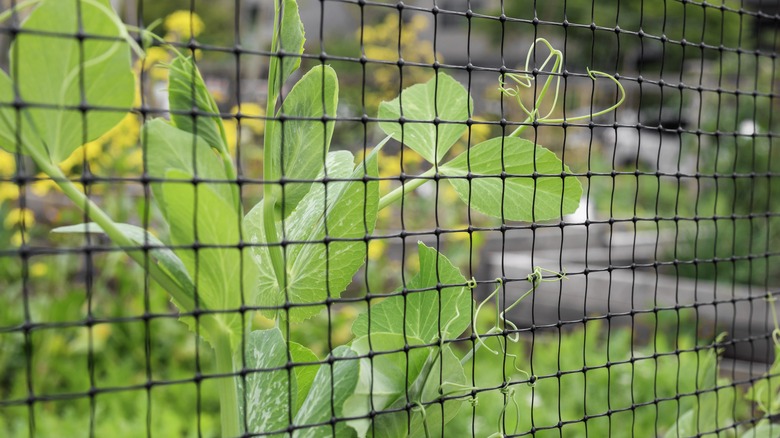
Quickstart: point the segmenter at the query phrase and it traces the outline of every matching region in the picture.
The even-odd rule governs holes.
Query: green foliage
[[[396,120],[404,119],[404,124],[394,121],[384,121],[379,124],[384,132],[411,148],[432,164],[438,164],[453,145],[467,129],[466,122],[473,110],[473,101],[464,87],[447,74],[441,73],[424,84],[414,85],[404,90],[398,98],[380,104],[378,116],[381,119]]]
[[[22,24],[22,32],[16,37],[10,51],[11,64],[8,69],[15,76],[0,75],[0,97],[5,102],[13,102],[15,97],[30,105],[18,110],[11,106],[4,106],[0,113],[0,147],[11,152],[18,150],[24,154],[36,153],[47,157],[50,162],[56,164],[64,160],[79,146],[104,134],[120,121],[133,103],[135,82],[130,67],[130,44],[125,40],[126,32],[110,11],[108,0],[93,0],[81,2],[80,8],[74,1],[47,0],[42,2]],[[66,34],[74,35],[80,31],[100,38],[88,38],[81,42],[75,38],[67,38],[59,35]],[[83,104],[99,108],[83,112],[78,109]]]
[[[279,20],[281,14],[281,23],[279,24],[275,21],[275,32],[274,39],[278,41],[278,49],[287,56],[278,59],[280,66],[281,75],[277,78],[279,83],[270,84],[271,87],[279,87],[286,82],[291,75],[299,68],[301,61],[300,55],[303,53],[305,40],[304,28],[300,18],[297,0],[283,0],[275,2],[275,11],[276,15],[275,20]],[[275,73],[271,72],[272,78]]]
[[[267,246],[253,246],[252,251],[262,279],[259,283],[259,305],[278,308],[286,301],[295,304],[323,303],[328,297],[337,297],[352,280],[354,275],[363,263],[365,255],[365,243],[353,240],[373,231],[376,218],[378,198],[378,182],[363,182],[363,175],[377,176],[376,152],[369,156],[365,162],[353,167],[353,157],[348,151],[329,152],[327,164],[328,177],[347,180],[327,183],[327,192],[325,184],[316,183],[284,223],[284,235],[286,239],[302,243],[290,244],[286,254],[286,288],[282,290],[272,269],[271,254]],[[259,203],[245,218],[249,240],[255,245],[268,241],[263,225],[263,203]],[[323,309],[319,306],[293,307],[288,312],[290,320],[299,321],[313,316]],[[338,239],[326,245],[323,241],[327,231],[327,237]],[[321,172],[316,178],[322,180],[325,175]]]
[[[181,130],[203,139],[207,144],[223,153],[228,153],[221,134],[224,130],[216,103],[206,87],[198,69],[191,57],[178,56],[169,64],[169,73],[168,98],[172,124]],[[203,113],[202,115],[192,115],[194,109]],[[179,148],[184,143],[178,140]]]
[[[183,290],[187,291],[190,296],[194,297],[195,289],[193,282],[185,266],[181,260],[171,249],[167,248],[163,242],[143,228],[127,224],[118,223],[117,226],[122,232],[127,237],[139,248],[147,246],[154,248],[147,252],[150,259],[150,263],[157,263]],[[71,234],[105,234],[105,232],[97,223],[87,223],[55,228],[50,231],[54,233]]]
[[[277,329],[261,331],[254,331],[248,335],[246,343],[246,368],[253,371],[246,376],[246,392],[245,392],[247,412],[246,421],[248,432],[261,431],[281,431],[287,428],[289,419],[293,414],[290,410],[290,406],[296,406],[296,400],[297,396],[295,374],[284,368],[288,361],[288,348],[282,333]]]
[[[476,210],[489,215],[520,221],[534,221],[551,219],[576,211],[583,190],[576,177],[567,176],[571,171],[550,151],[527,140],[509,137],[491,139],[474,146],[440,168],[441,174],[456,178],[448,179],[462,200]],[[474,179],[466,179],[469,173]]]
[[[272,130],[275,136],[272,143],[281,147],[271,149],[266,159],[270,159],[275,167],[280,169],[285,178],[292,180],[315,180],[322,169],[323,158],[328,153],[335,124],[332,120],[323,124],[323,117],[335,118],[338,106],[338,80],[335,72],[330,66],[318,66],[313,68],[298,81],[283,101],[279,114],[293,118],[282,123],[273,120],[268,123],[281,126]],[[279,194],[280,203],[276,206],[281,210],[281,217],[286,218],[310,190],[312,184],[308,182],[293,182],[285,185],[283,193]]]
[[[126,33],[104,0],[81,1],[89,32],[116,38],[84,45],[83,58],[75,56],[76,42],[44,44],[45,35],[20,35],[13,49],[54,60],[53,65],[24,58],[24,77],[0,80],[0,97],[11,100],[15,86],[23,99],[54,104],[53,108],[24,110],[21,114],[35,122],[18,133],[24,141],[17,146],[14,113],[3,109],[5,148],[21,148],[94,222],[56,230],[62,233],[104,233],[141,265],[169,294],[182,313],[201,312],[197,317],[184,316],[184,322],[213,347],[222,436],[237,436],[243,432],[286,434],[288,426],[296,426],[293,436],[429,436],[454,419],[473,388],[467,385],[461,354],[451,342],[472,327],[474,280],[467,280],[449,259],[434,249],[419,243],[419,272],[397,293],[371,305],[368,313],[358,316],[351,330],[358,338],[332,349],[323,363],[306,346],[291,342],[287,329],[330,308],[363,265],[379,211],[428,180],[422,178],[380,198],[379,150],[392,138],[402,142],[434,165],[432,171],[448,178],[458,194],[476,210],[497,218],[527,221],[553,219],[575,210],[582,192],[578,181],[552,152],[511,136],[481,142],[448,163],[439,164],[466,129],[474,104],[465,88],[443,72],[424,84],[409,86],[398,98],[379,106],[380,127],[389,135],[358,163],[349,151],[328,151],[338,109],[338,78],[332,67],[320,65],[305,73],[284,99],[280,90],[299,66],[305,38],[296,0],[277,0],[272,59],[269,68],[267,113],[277,117],[266,125],[264,144],[264,199],[245,215],[222,121],[193,59],[176,52],[169,68],[170,122],[159,118],[146,121],[142,133],[147,173],[165,237],[157,240],[148,230],[116,222],[52,166],[85,141],[105,133],[125,114],[95,110],[87,113],[88,132],[78,137],[80,112],[66,108],[80,89],[82,64],[88,104],[127,109],[135,92]],[[74,32],[75,3],[47,1],[35,10],[25,25],[33,29],[50,25],[62,32]],[[247,305],[272,318],[274,329],[251,331],[253,319]],[[28,76],[45,85],[29,91]],[[231,377],[240,367],[246,370],[246,379]],[[371,418],[371,411],[392,410]],[[331,418],[351,418],[331,425]],[[302,181],[279,182],[282,177]],[[153,246],[145,253],[137,246]]]
[[[745,398],[757,404],[760,410],[768,416],[776,415],[780,413],[780,344],[776,344],[774,354],[775,360],[770,368],[767,372],[765,377],[753,383],[747,392]]]
[[[370,333],[384,332],[404,334],[420,339],[425,343],[431,343],[440,340],[450,340],[462,334],[470,324],[470,313],[473,303],[466,285],[466,280],[457,268],[444,256],[420,242],[418,243],[420,271],[405,285],[406,293],[401,296],[399,288],[394,294],[371,306],[367,313],[360,314],[353,325],[352,330],[356,337],[366,336]],[[439,283],[450,287],[438,287]]]

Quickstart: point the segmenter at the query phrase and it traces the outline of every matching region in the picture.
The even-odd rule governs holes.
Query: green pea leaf
[[[345,414],[351,416],[352,412],[343,409],[345,401],[353,394],[358,380],[359,361],[354,351],[344,345],[333,350],[332,355],[336,360],[332,364],[325,364],[321,365],[312,383],[311,388],[306,399],[297,413],[294,420],[295,426],[302,426],[326,423],[333,417],[343,417]],[[296,430],[293,436],[297,438],[307,438],[339,436],[344,436],[349,430],[345,422],[335,424],[335,435],[332,426],[328,425],[304,428]]]
[[[329,149],[334,127],[334,121],[324,122],[320,119],[324,116],[336,118],[338,102],[338,80],[335,72],[330,66],[318,66],[313,68],[297,82],[285,99],[280,110],[280,115],[284,115],[287,119],[284,123],[273,121],[278,126],[272,130],[274,137],[268,157],[277,169],[282,169],[282,176],[294,180],[314,180],[323,168],[323,161]],[[277,205],[281,209],[282,217],[287,217],[311,188],[311,182],[292,182],[285,185],[284,193]]]
[[[510,137],[498,137],[479,143],[439,168],[440,173],[446,176],[459,178],[448,179],[462,200],[478,211],[490,216],[510,220],[531,222],[558,218],[577,210],[583,189],[575,176],[561,177],[562,173],[570,173],[570,169],[552,152],[527,140]],[[465,178],[470,171],[474,178],[470,180]],[[501,178],[502,172],[506,172],[506,177]],[[535,171],[539,176],[533,177]]]
[[[293,370],[297,384],[297,391],[296,404],[294,414],[299,411],[309,392],[320,367],[319,363],[320,359],[312,351],[300,344],[290,341],[288,344],[290,354],[292,361],[295,365]]]
[[[416,437],[423,438],[428,436],[425,430],[426,426],[434,436],[444,436],[441,428],[443,415],[444,419],[443,424],[449,423],[458,413],[466,399],[448,399],[442,403],[434,403],[441,400],[442,394],[446,396],[463,395],[467,392],[461,389],[467,385],[466,375],[460,360],[449,346],[443,348],[440,355],[433,348],[427,369],[427,374],[420,377],[415,382],[417,386],[422,385],[420,404],[426,406],[425,419],[420,412],[416,411],[411,424],[411,432],[410,437]]]
[[[126,34],[107,0],[72,1],[46,0],[37,7],[22,25],[23,32],[18,34],[11,48],[9,71],[16,75],[9,80],[7,76],[0,79],[0,99],[6,104],[13,102],[13,85],[18,91],[18,97],[28,106],[21,110],[21,137],[26,147],[40,148],[38,152],[45,152],[53,163],[59,163],[68,157],[78,146],[102,136],[118,123],[132,106],[134,98],[135,82],[131,67],[130,46],[125,38]],[[16,148],[17,117],[13,108],[6,107],[0,113],[3,121],[0,125],[0,147],[13,152]],[[75,36],[79,32],[100,38],[86,38],[80,42]],[[89,105],[85,113],[77,108],[83,104]],[[62,34],[74,35],[65,38]],[[30,153],[22,148],[21,153]]]
[[[419,241],[418,245],[420,271],[407,283],[406,288],[409,292],[406,296],[396,295],[388,297],[370,307],[368,313],[360,314],[352,326],[352,330],[356,337],[364,336],[371,332],[384,332],[400,334],[404,333],[430,343],[438,339],[452,339],[463,333],[470,324],[470,315],[473,302],[469,288],[465,286],[466,280],[460,272],[446,257]],[[451,285],[437,290],[437,284]]]
[[[296,387],[295,374],[291,374],[285,367],[288,362],[288,351],[287,344],[281,332],[277,327],[269,330],[254,331],[249,334],[246,341],[246,367],[249,371],[246,377],[246,382],[247,432],[255,434],[286,430],[291,414],[291,405],[296,403]],[[243,400],[239,400],[239,405],[243,407]],[[286,436],[286,434],[270,435],[273,436]]]
[[[157,263],[167,275],[189,295],[194,297],[194,286],[192,280],[183,263],[163,242],[143,228],[129,224],[117,223],[116,225],[119,230],[135,244],[140,248],[147,244],[153,248],[148,251],[151,263]],[[50,232],[65,234],[105,234],[102,228],[97,223],[84,223],[74,225],[55,228]]]
[[[281,65],[281,78],[277,78],[279,84],[284,84],[291,75],[299,68],[301,61],[301,55],[304,49],[305,37],[304,27],[300,18],[298,5],[296,0],[283,0],[275,2],[277,16],[280,14],[279,7],[282,7],[282,15],[278,36],[280,49],[287,55],[278,60]]]
[[[19,150],[19,152],[27,155],[29,148],[35,148],[38,153],[46,154],[46,150],[41,138],[37,136],[35,128],[30,120],[26,120],[22,117],[28,116],[29,112],[23,111],[18,113],[11,104],[15,101],[13,80],[4,72],[0,70],[0,112],[0,147],[12,153],[17,152],[17,144],[22,146]]]
[[[345,411],[356,417],[365,416],[367,417],[347,422],[357,433],[358,437],[365,437],[371,432],[379,432],[382,437],[406,437],[408,414],[404,411],[380,414],[370,421],[367,415],[372,411],[380,412],[397,407],[402,407],[417,400],[417,394],[408,393],[424,369],[431,353],[431,348],[427,347],[412,348],[404,352],[406,346],[418,346],[425,343],[420,339],[395,333],[372,333],[371,335],[358,338],[353,341],[352,348],[358,355],[365,356],[371,351],[374,355],[372,359],[364,358],[360,360],[360,364],[358,382],[353,395],[348,398],[344,406]]]
[[[161,196],[157,200],[169,225],[171,244],[182,247],[176,250],[176,254],[180,257],[197,286],[199,307],[215,311],[232,311],[213,315],[232,334],[231,340],[234,347],[240,342],[243,330],[240,313],[236,310],[245,302],[253,302],[257,277],[256,268],[248,251],[237,248],[241,238],[240,216],[233,204],[222,196],[209,184],[192,184],[193,175],[179,169],[169,169],[164,176],[166,182],[160,183],[158,191]],[[206,339],[213,342],[208,333],[203,333]]]
[[[756,424],[756,426],[744,432],[739,436],[742,438],[780,438],[780,425],[771,423],[768,419],[763,419]]]
[[[225,171],[221,161],[217,155],[202,136],[196,136],[191,133],[172,126],[164,120],[158,118],[145,123],[142,131],[141,138],[146,144],[146,158],[149,175],[154,178],[164,178],[167,171],[171,169],[181,170],[189,175],[196,175],[201,179],[209,181],[204,183],[226,201],[232,204],[232,196]],[[153,183],[152,188],[156,197],[161,198],[160,183]],[[166,210],[162,211],[167,218]],[[159,207],[164,208],[164,204]]]
[[[745,394],[745,398],[756,403],[757,407],[768,416],[780,414],[780,345],[775,345],[775,359],[769,370],[761,379],[754,382]]]
[[[222,124],[217,105],[209,92],[199,71],[191,57],[178,56],[169,64],[169,79],[168,96],[171,113],[171,120],[176,127],[184,131],[202,138],[210,146],[227,154],[227,147],[223,142],[221,132]],[[188,113],[195,109],[208,115],[194,116]]]
[[[382,130],[396,140],[403,143],[415,151],[432,164],[439,163],[456,141],[460,138],[467,128],[465,123],[473,110],[473,101],[464,87],[454,79],[445,73],[440,73],[425,84],[414,85],[404,90],[398,98],[380,104],[378,115],[380,119],[400,120],[401,116],[406,121],[402,124],[397,121],[387,121],[378,123]],[[440,123],[434,124],[437,117]]]
[[[710,349],[699,352],[696,390],[700,394],[686,398],[693,402],[692,407],[682,415],[667,433],[666,437],[692,436],[712,433],[721,428],[726,428],[733,424],[734,401],[738,396],[730,382],[718,378],[718,356],[721,352],[716,349]],[[716,342],[721,342],[724,336],[720,335]]]
[[[327,182],[327,192],[323,183],[315,183],[309,192],[285,221],[284,238],[292,243],[287,245],[285,258],[287,275],[287,290],[280,289],[272,269],[267,247],[261,245],[266,241],[263,229],[263,208],[261,202],[246,215],[245,224],[252,247],[252,254],[260,271],[259,292],[258,302],[260,306],[281,307],[287,299],[292,304],[322,303],[328,298],[338,297],[350,282],[365,260],[366,246],[360,239],[374,229],[378,205],[378,185],[376,181],[364,181],[364,166],[370,176],[378,175],[376,147],[366,161],[353,168],[353,157],[348,151],[329,152],[326,166],[329,178],[347,180]],[[293,321],[304,320],[320,312],[325,305],[312,306],[295,306],[289,310],[289,318]],[[326,245],[323,241],[326,235],[326,224],[328,237],[333,240]],[[324,178],[323,172],[316,179]]]
[[[371,423],[368,418],[352,420],[347,423],[357,432],[358,437],[373,436],[392,437],[425,436],[425,428],[436,430],[442,423],[442,408],[444,412],[444,423],[450,421],[457,413],[462,402],[457,399],[438,404],[442,394],[466,383],[465,373],[459,361],[449,347],[419,347],[424,343],[421,339],[394,333],[373,333],[353,340],[352,349],[359,355],[364,356],[371,352],[375,353],[372,359],[365,357],[361,359],[358,383],[353,394],[346,402],[344,408],[352,416],[367,416],[370,411],[394,411],[377,415]],[[419,406],[410,412],[404,411],[404,407],[409,403]],[[424,415],[420,406],[426,406]]]

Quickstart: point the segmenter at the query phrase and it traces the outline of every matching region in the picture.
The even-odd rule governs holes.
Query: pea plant
[[[397,291],[376,298],[352,325],[353,341],[333,349],[325,360],[289,338],[289,327],[319,313],[340,296],[363,265],[378,213],[429,181],[445,180],[472,209],[500,220],[535,221],[554,219],[576,211],[582,192],[580,183],[553,152],[519,137],[525,124],[510,134],[473,145],[455,158],[448,152],[469,127],[474,103],[464,86],[441,71],[427,82],[410,86],[378,108],[379,127],[387,136],[359,161],[348,151],[329,151],[338,112],[339,85],[336,71],[323,63],[304,73],[283,97],[282,92],[300,66],[305,38],[296,0],[277,0],[268,80],[266,129],[264,139],[263,200],[246,212],[219,109],[206,87],[193,58],[177,52],[169,67],[169,118],[148,118],[142,132],[145,178],[167,228],[162,241],[143,227],[116,222],[57,166],[81,145],[108,132],[134,105],[136,82],[131,66],[132,54],[143,58],[143,50],[128,32],[139,31],[148,43],[150,35],[124,25],[106,0],[29,0],[0,15],[1,20],[14,20],[29,12],[11,46],[9,75],[0,71],[0,146],[21,158],[27,155],[91,221],[55,229],[56,233],[105,234],[167,291],[186,322],[215,350],[222,435],[271,434],[301,436],[429,436],[458,413],[464,402],[477,402],[462,366],[493,337],[515,326],[500,313],[494,326],[465,355],[451,345],[465,333],[476,329],[474,310],[482,309],[471,296],[477,281],[466,278],[443,254],[419,242],[419,272]],[[378,152],[392,138],[426,159],[431,168],[388,193],[379,193]],[[529,121],[553,121],[539,111],[542,99],[555,81],[556,99],[559,77],[552,74],[530,109],[523,105]],[[251,331],[251,313],[257,311],[274,320],[275,328]],[[552,73],[560,73],[561,53],[550,47]],[[532,77],[511,74],[518,87],[531,86]],[[530,275],[531,293],[544,278],[540,269]],[[519,99],[519,90],[503,83],[502,92]],[[62,35],[89,35],[82,39]]]

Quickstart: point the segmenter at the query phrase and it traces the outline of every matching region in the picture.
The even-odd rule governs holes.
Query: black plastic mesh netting
[[[487,437],[780,437],[780,335],[775,298],[780,292],[780,158],[777,148],[779,2],[767,0],[546,0],[0,0],[0,437],[90,436]]]

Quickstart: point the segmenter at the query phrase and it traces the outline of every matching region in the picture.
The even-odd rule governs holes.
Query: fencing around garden
[[[780,153],[777,142],[780,6],[768,0],[671,1],[329,0],[1,0],[0,16],[0,436],[49,436],[534,437],[780,437],[780,305]]]

